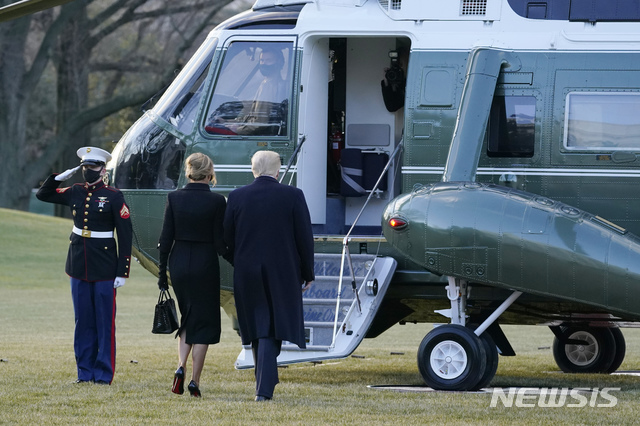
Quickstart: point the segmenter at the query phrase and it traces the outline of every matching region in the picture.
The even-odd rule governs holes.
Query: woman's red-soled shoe
[[[174,375],[174,378],[172,388],[172,392],[178,394],[183,394],[184,392],[184,369],[181,365],[176,371]]]
[[[201,393],[198,386],[195,382],[196,381],[191,380],[188,386],[188,389],[192,397],[201,397]]]

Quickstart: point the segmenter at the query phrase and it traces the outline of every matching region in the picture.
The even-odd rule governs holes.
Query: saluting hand
[[[81,167],[81,165],[78,166],[70,169],[69,169],[55,176],[55,180],[58,181],[64,181],[72,177]]]

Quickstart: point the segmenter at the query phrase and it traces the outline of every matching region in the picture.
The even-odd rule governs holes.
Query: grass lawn
[[[553,335],[546,327],[504,326],[518,357],[500,357],[499,369],[490,386],[509,387],[622,388],[609,393],[618,401],[614,407],[544,408],[537,406],[535,396],[533,407],[490,407],[492,393],[406,392],[371,388],[370,385],[423,385],[416,364],[417,348],[424,335],[433,327],[429,324],[395,326],[376,339],[366,339],[352,357],[316,364],[299,364],[282,369],[273,402],[256,404],[253,400],[253,370],[235,371],[233,364],[240,349],[240,341],[224,312],[222,343],[210,347],[201,382],[202,400],[170,393],[173,372],[177,365],[177,341],[170,336],[150,334],[153,312],[158,293],[154,277],[137,265],[132,269],[132,276],[117,294],[117,362],[113,385],[72,384],[76,377],[73,349],[73,317],[68,276],[63,272],[71,221],[0,209],[0,424],[261,424],[273,422],[297,424],[639,424],[636,409],[640,402],[640,378],[632,375],[577,375],[560,373],[551,353]],[[640,329],[623,329],[627,344],[627,357],[619,370],[640,370]]]

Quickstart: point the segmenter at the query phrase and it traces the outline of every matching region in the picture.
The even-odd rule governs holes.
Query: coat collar
[[[184,187],[184,189],[193,190],[205,190],[209,191],[210,189],[208,184],[200,183],[187,183]]]
[[[257,176],[259,177],[255,178],[254,183],[279,183],[278,180],[270,176]]]
[[[92,185],[89,185],[89,184],[85,182],[83,185],[85,189],[89,191],[93,191],[98,190],[106,186],[102,180],[101,180],[96,183]]]

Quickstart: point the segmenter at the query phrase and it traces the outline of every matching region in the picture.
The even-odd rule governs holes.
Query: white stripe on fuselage
[[[533,176],[572,176],[587,177],[591,176],[606,177],[640,177],[640,170],[628,169],[620,169],[568,168],[492,168],[480,167],[477,171],[476,175],[501,175],[506,173],[519,174]],[[444,173],[444,167],[432,167],[406,166],[402,168],[402,174],[417,174],[440,175]]]

